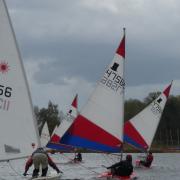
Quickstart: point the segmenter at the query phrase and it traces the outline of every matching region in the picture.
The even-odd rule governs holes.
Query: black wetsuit
[[[126,160],[122,161],[120,161],[120,162],[113,165],[107,168],[107,169],[111,169],[113,175],[122,176],[127,176],[131,175],[133,171],[133,167],[132,163]]]
[[[82,157],[81,153],[78,153],[74,159],[76,161],[82,161]]]

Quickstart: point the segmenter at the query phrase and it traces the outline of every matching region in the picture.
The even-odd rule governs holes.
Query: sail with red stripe
[[[169,95],[172,84],[172,83],[167,87],[166,87],[164,91],[150,104],[143,110],[134,117],[125,123],[124,128],[124,142],[125,142],[143,151],[147,151],[150,148],[160,120],[162,114],[168,97]]]
[[[61,144],[60,141],[60,140],[63,135],[71,125],[72,124],[74,119],[77,117],[78,111],[78,96],[77,93],[71,104],[70,110],[69,110],[65,119],[63,119],[59,127],[56,128],[55,131],[52,136],[50,140],[46,146],[47,147],[53,149],[65,151],[68,151],[73,149],[73,147]]]
[[[111,152],[119,152],[121,148],[122,144],[123,136],[123,126],[124,104],[124,90],[125,86],[124,75],[125,46],[125,32],[123,37],[112,61],[109,65],[106,70],[89,99],[87,103],[82,110],[68,130],[61,139],[60,143],[66,144],[77,147],[85,148],[96,151]]]

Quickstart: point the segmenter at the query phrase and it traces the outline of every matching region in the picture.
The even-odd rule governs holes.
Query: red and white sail
[[[94,91],[90,97],[87,103],[63,137],[61,139],[61,143],[77,147],[80,147],[98,151],[111,152],[119,152],[122,144],[123,136],[124,98],[124,90],[125,86],[124,75],[125,46],[125,45],[125,33],[112,61],[107,68],[101,79],[97,85]]]
[[[172,84],[172,83],[167,87],[166,87],[164,91],[150,104],[143,110],[134,117],[125,123],[124,128],[124,142],[128,143],[133,146],[144,151],[148,150],[151,146],[152,142],[158,126],[159,122],[165,106],[167,99],[169,95]]]
[[[78,95],[76,95],[71,104],[71,106],[69,110],[65,119],[63,119],[59,127],[56,128],[50,140],[47,145],[48,148],[59,150],[67,150],[67,146],[60,144],[60,140],[63,135],[68,129],[71,125],[76,117],[77,117],[78,113]],[[71,147],[70,149],[72,149]]]

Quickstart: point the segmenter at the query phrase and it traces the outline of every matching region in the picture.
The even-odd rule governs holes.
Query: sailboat
[[[0,0],[0,114],[1,118],[0,135],[0,161],[9,161],[18,159],[25,158],[31,155],[36,148],[41,146],[40,141],[38,129],[37,122],[34,117],[32,102],[23,64],[17,44],[15,36],[8,12],[7,7],[4,0]]]
[[[166,102],[169,96],[170,90],[172,85],[172,81],[171,84],[167,86],[161,94],[151,103],[143,110],[131,119],[125,123],[124,128],[124,142],[125,142],[129,144],[143,152],[147,152],[150,148],[154,137],[161,118]]]
[[[104,75],[102,77],[98,83],[94,91],[90,97],[87,103],[64,135],[63,136],[60,141],[61,143],[74,146],[88,149],[101,152],[120,152],[122,146],[123,134],[123,125],[124,103],[124,90],[125,84],[123,72],[124,67],[125,49],[125,34],[120,44],[112,61],[105,71]]]
[[[75,149],[71,146],[68,146],[60,143],[60,140],[63,135],[71,125],[76,117],[77,117],[78,113],[78,95],[77,93],[73,100],[71,104],[71,106],[67,114],[65,119],[63,119],[59,127],[56,128],[50,140],[47,144],[46,147],[52,149],[60,151],[62,151],[67,152],[72,151]]]
[[[82,148],[95,152],[108,153],[120,153],[122,149],[123,139],[123,133],[124,111],[124,91],[125,87],[124,74],[125,48],[125,28],[124,30],[124,34],[122,39],[117,49],[114,57],[111,63],[107,67],[103,75],[100,80],[97,84],[94,91],[89,98],[86,104],[73,122],[72,124],[62,137],[60,143]],[[105,174],[103,173],[102,177],[112,178],[112,174]],[[115,177],[119,179],[123,178],[119,176]],[[127,178],[130,179],[130,177]]]

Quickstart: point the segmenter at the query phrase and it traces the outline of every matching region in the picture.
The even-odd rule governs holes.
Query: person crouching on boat
[[[138,163],[141,165],[145,166],[146,167],[150,167],[152,163],[153,159],[154,159],[151,151],[149,151],[148,155],[146,157],[145,161],[142,161],[142,160]]]
[[[28,171],[32,164],[34,164],[34,168],[33,172],[32,177],[38,177],[38,172],[39,174],[40,165],[42,168],[42,175],[40,176],[46,176],[48,169],[48,164],[59,173],[61,172],[56,165],[49,156],[46,151],[42,148],[37,148],[32,154],[27,161],[25,167],[25,171],[23,175],[26,176]]]
[[[75,155],[74,161],[77,162],[81,162],[82,160],[82,156],[80,152],[79,152],[76,154]]]
[[[127,155],[126,158],[126,160],[123,160],[118,163],[115,164],[109,167],[107,167],[107,169],[111,169],[111,172],[114,177],[114,175],[119,176],[130,176],[132,174],[133,170],[132,160],[132,156],[131,155]]]

